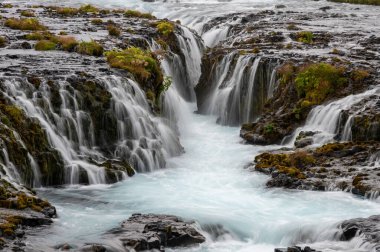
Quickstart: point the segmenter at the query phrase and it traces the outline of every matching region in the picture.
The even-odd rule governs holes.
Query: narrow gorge
[[[380,252],[380,28],[378,24],[380,7],[377,0],[340,1],[312,0],[222,0],[199,1],[195,0],[129,0],[7,0],[0,4],[0,251],[216,251],[300,252],[323,251]]]

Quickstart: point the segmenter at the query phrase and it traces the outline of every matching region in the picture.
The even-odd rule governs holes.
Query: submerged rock
[[[367,218],[358,218],[344,221],[340,224],[340,228],[341,228],[343,232],[340,238],[343,241],[348,241],[358,236],[362,237],[364,241],[375,245],[375,251],[380,251],[380,215],[375,215]]]
[[[130,218],[122,223],[120,228],[111,229],[105,236],[112,238],[116,238],[122,242],[123,246],[127,249],[133,249],[136,251],[141,251],[155,249],[159,250],[165,247],[179,247],[195,245],[205,242],[205,238],[198,230],[194,222],[185,221],[176,216],[170,215],[140,214],[133,214]]]

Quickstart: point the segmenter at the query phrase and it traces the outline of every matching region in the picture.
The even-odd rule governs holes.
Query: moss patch
[[[33,18],[23,18],[19,19],[15,18],[10,18],[5,21],[4,25],[12,29],[23,30],[45,30],[48,29],[37,20],[39,19]]]
[[[35,50],[40,51],[44,51],[55,50],[57,48],[57,44],[51,41],[47,40],[41,40],[37,42],[35,46]]]
[[[85,42],[84,41],[78,44],[77,51],[78,53],[86,55],[99,57],[103,55],[104,50],[102,45],[101,45],[95,41]]]

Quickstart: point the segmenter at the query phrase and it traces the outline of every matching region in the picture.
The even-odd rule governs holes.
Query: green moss
[[[37,42],[35,46],[35,50],[40,51],[44,51],[55,50],[57,48],[57,44],[51,41],[47,40],[41,40]]]
[[[13,8],[13,5],[9,3],[4,3],[6,4],[1,4],[0,7],[3,8]]]
[[[51,35],[52,34],[48,33],[50,35],[48,36],[47,37],[47,33],[35,32],[28,34],[25,35],[25,39],[30,40],[40,40],[49,39]]]
[[[107,28],[108,31],[110,36],[117,37],[119,37],[121,34],[121,30],[117,27],[114,25],[108,25]]]
[[[78,44],[79,44],[75,38],[70,36],[60,36],[55,38],[56,42],[59,44],[62,49],[62,50],[70,52],[74,51]]]
[[[65,36],[69,34],[65,31],[61,31],[60,30],[59,35]]]
[[[307,168],[312,167],[316,164],[316,160],[312,155],[302,151],[292,153],[288,154],[280,154],[264,153],[255,157],[256,167],[257,170],[272,168],[276,169],[280,173],[286,174],[291,177],[295,177],[299,179],[305,179],[306,177],[303,171]]]
[[[21,11],[20,15],[26,17],[35,17],[35,13],[32,11],[28,10],[25,10]]]
[[[380,5],[380,0],[327,0],[333,2],[345,3],[358,4],[375,5]]]
[[[370,74],[367,70],[361,69],[356,69],[351,72],[351,79],[355,82],[359,82],[359,83],[361,82],[370,76]]]
[[[103,24],[103,20],[101,19],[92,19],[91,22],[93,25],[102,25]]]
[[[0,48],[5,47],[7,43],[7,39],[5,37],[1,36],[0,37]]]
[[[122,51],[110,51],[106,53],[107,60],[110,66],[114,68],[117,68],[126,70],[133,74],[140,83],[144,82],[153,76],[161,78],[160,84],[163,80],[163,79],[160,67],[158,61],[150,51],[146,51],[136,47],[131,47]]]
[[[58,14],[62,16],[74,16],[78,14],[79,12],[80,11],[76,8],[66,7],[52,7],[56,12]]]
[[[347,84],[347,78],[344,77],[344,69],[336,67],[330,64],[324,63],[318,63],[305,66],[299,71],[295,79],[295,84],[297,92],[299,97],[305,99],[311,104],[319,104],[325,100],[329,94],[334,93],[338,89],[342,87]]]
[[[300,42],[304,43],[309,44],[313,43],[314,34],[312,32],[308,31],[301,31],[296,34],[297,41]]]
[[[155,17],[149,13],[144,13],[134,10],[128,10],[124,13],[125,17],[129,17],[130,18],[132,17],[137,18],[154,19],[155,19]]]
[[[77,50],[78,53],[86,55],[99,57],[103,55],[104,50],[102,45],[101,45],[95,41],[92,41],[88,42],[82,42],[78,45]]]
[[[172,23],[168,21],[159,21],[156,26],[159,33],[165,36],[168,36],[174,33],[175,25]]]
[[[267,124],[264,128],[264,134],[269,134],[273,133],[275,128],[274,124],[270,123],[271,124]]]
[[[44,25],[40,24],[38,20],[35,18],[27,18],[23,19],[11,18],[5,21],[4,25],[12,29],[23,30],[45,30],[47,29]]]
[[[100,10],[94,6],[90,4],[86,4],[88,5],[84,5],[79,8],[79,12],[84,13],[98,13]]]

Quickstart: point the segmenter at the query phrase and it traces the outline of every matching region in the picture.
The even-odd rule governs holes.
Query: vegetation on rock
[[[110,51],[106,53],[107,60],[111,67],[116,68],[127,70],[135,76],[137,80],[141,83],[147,80],[153,76],[158,79],[158,82],[162,82],[163,78],[161,70],[158,61],[153,54],[149,51],[143,50],[137,47],[131,47],[122,51]]]
[[[312,32],[308,31],[301,31],[296,34],[296,38],[298,42],[303,42],[301,43],[309,44],[313,43],[314,34]]]
[[[150,19],[155,19],[155,18],[152,14],[148,13],[144,13],[134,10],[128,10],[124,13],[125,17],[143,18]]]
[[[7,43],[7,39],[5,37],[1,36],[0,37],[0,48],[5,47]]]
[[[37,42],[35,46],[35,50],[40,51],[44,51],[55,50],[57,48],[57,44],[49,40],[41,40]]]
[[[107,28],[108,31],[110,36],[117,37],[119,37],[121,34],[121,30],[117,27],[114,25],[108,25]]]
[[[26,17],[35,17],[35,13],[32,11],[28,10],[25,10],[21,11],[20,15]]]
[[[313,64],[304,66],[299,69],[295,79],[295,84],[298,95],[302,100],[301,103],[301,107],[308,107],[313,105],[322,103],[326,99],[328,95],[334,93],[338,89],[346,85],[347,83],[347,79],[344,75],[345,69],[341,67],[337,67],[330,64],[324,63],[317,63]]]
[[[84,41],[78,44],[77,51],[78,53],[86,55],[99,57],[103,55],[104,50],[103,46],[96,42],[97,41],[93,41],[87,42]]]
[[[164,36],[168,36],[174,33],[175,25],[172,23],[168,21],[159,21],[156,26],[159,33],[163,35]]]
[[[46,27],[39,22],[38,19],[34,18],[23,18],[19,19],[15,18],[10,18],[5,21],[4,25],[12,29],[23,30],[46,30]]]

